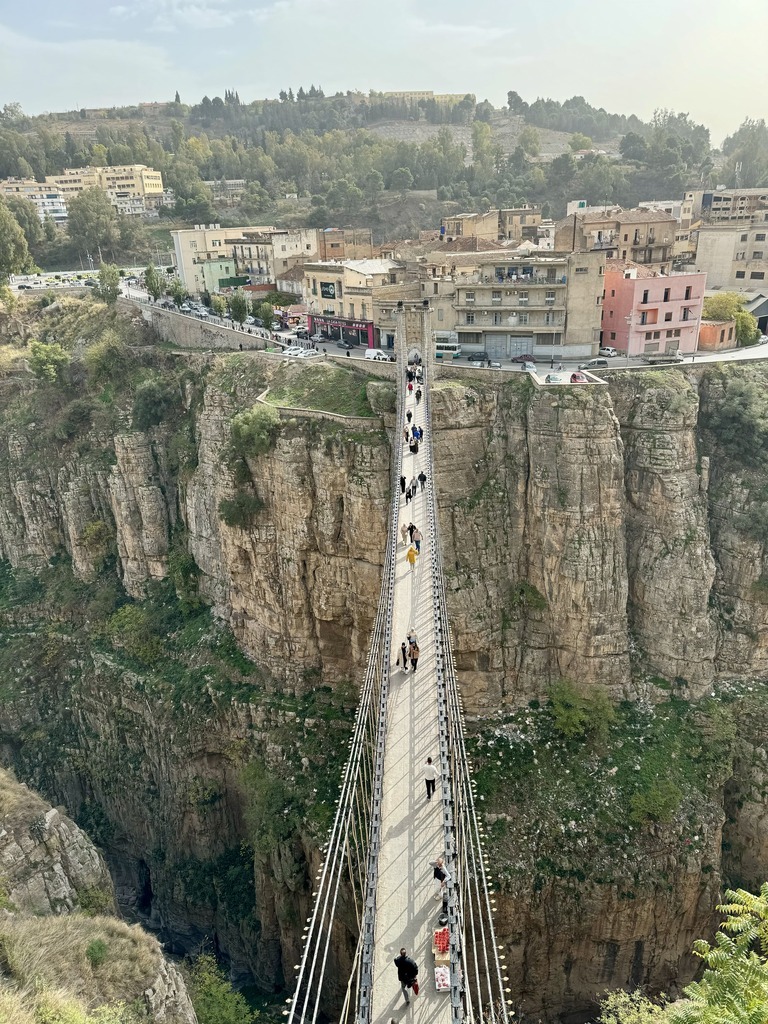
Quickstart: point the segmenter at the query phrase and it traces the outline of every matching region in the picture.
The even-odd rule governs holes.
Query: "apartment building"
[[[768,208],[752,213],[751,221],[740,224],[703,224],[699,227],[695,261],[696,268],[707,274],[710,289],[747,290],[763,289],[768,281]]]
[[[66,223],[68,216],[66,199],[57,188],[49,187],[42,184],[24,179],[10,179],[0,182],[0,197],[18,197],[32,202],[42,224],[48,218],[59,224]]]
[[[682,226],[687,227],[699,220],[712,225],[724,224],[728,225],[750,223],[755,214],[760,214],[768,210],[768,187],[759,188],[743,188],[708,190],[691,190],[684,193],[681,214]]]
[[[311,333],[319,331],[333,339],[349,341],[353,344],[373,346],[377,340],[374,304],[383,294],[386,300],[382,307],[388,310],[397,305],[397,295],[390,290],[393,285],[405,286],[406,280],[405,266],[390,259],[367,259],[359,260],[306,262],[304,266],[304,300],[308,308],[308,320]],[[378,326],[380,335],[382,326],[386,335],[388,320]]]
[[[542,221],[540,208],[525,204],[520,207],[491,210],[485,213],[472,213],[458,214],[441,219],[440,237],[449,242],[462,238],[475,238],[482,241],[513,241],[536,240],[537,230]]]
[[[668,275],[630,261],[613,260],[606,262],[604,278],[604,294],[602,314],[602,344],[618,349],[622,354],[635,357],[659,353],[693,353],[697,350],[698,330],[702,312],[707,275],[697,272]]]
[[[227,205],[234,205],[242,196],[245,192],[247,185],[246,179],[219,179],[215,180],[208,180],[203,183],[210,188],[214,202],[223,203]]]
[[[678,223],[672,215],[662,211],[634,209],[607,213],[590,213],[579,210],[557,222],[555,236],[555,250],[562,251],[598,250],[603,252],[606,259],[628,260],[642,265],[651,266],[666,273],[671,269],[672,255]]]
[[[238,266],[238,272],[247,276],[253,284],[274,284],[279,276],[311,259],[318,259],[318,229],[283,229],[271,228],[267,230],[253,231],[244,228],[240,239],[233,239],[233,250]]]
[[[317,259],[322,261],[335,260],[357,260],[374,258],[374,249],[371,229],[358,229],[326,228],[318,231],[318,244]]]
[[[433,327],[439,335],[457,335],[464,351],[485,351],[493,358],[505,359],[524,353],[542,359],[587,358],[596,353],[599,343],[604,257],[600,252],[572,253],[525,253],[493,250],[483,253],[451,255],[450,262],[440,250],[427,255],[421,270],[422,297],[428,300],[433,310]]]
[[[10,178],[0,182],[0,195],[18,195],[34,202],[40,212],[46,199],[55,200],[59,213],[59,221],[67,218],[60,213],[66,210],[66,200],[88,188],[100,188],[106,192],[113,206],[119,213],[128,214],[142,213],[162,202],[163,192],[162,173],[144,165],[137,164],[109,167],[90,167],[66,170],[60,174],[47,176],[42,183],[32,179],[22,179]]]

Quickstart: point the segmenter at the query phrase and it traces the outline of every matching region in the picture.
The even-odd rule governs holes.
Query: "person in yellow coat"
[[[418,557],[418,553],[415,546],[411,545],[408,550],[406,554],[407,561],[409,562],[412,572],[415,568],[415,565]]]

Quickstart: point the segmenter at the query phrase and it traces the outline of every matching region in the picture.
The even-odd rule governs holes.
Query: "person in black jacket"
[[[401,948],[399,956],[393,960],[397,968],[398,976],[406,1004],[410,1003],[408,991],[412,986],[417,977],[419,969],[415,961],[408,956],[405,948]]]

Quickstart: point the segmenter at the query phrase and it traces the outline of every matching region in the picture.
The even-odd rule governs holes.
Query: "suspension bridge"
[[[303,953],[296,970],[295,991],[284,1013],[290,1024],[336,1021],[342,1024],[389,1024],[405,1015],[417,1024],[509,1023],[507,979],[493,924],[493,894],[465,745],[463,711],[452,653],[439,542],[430,411],[430,391],[436,371],[428,310],[423,317],[421,402],[406,387],[407,356],[405,318],[400,308],[396,340],[398,393],[391,473],[391,504],[381,592],[336,812],[315,886],[313,908],[305,926]],[[406,1005],[393,961],[403,947],[419,966],[420,993]],[[408,563],[400,527],[414,522],[422,534],[421,551],[413,568]],[[421,655],[415,672],[397,663],[401,643],[415,630]],[[337,977],[341,934],[351,934],[350,977]],[[409,481],[423,471],[427,481],[408,505],[401,492],[400,477]],[[427,801],[423,767],[430,756],[438,772],[435,795]],[[436,898],[432,862],[442,856],[448,876],[444,890]],[[403,438],[409,419],[425,432],[415,455]]]

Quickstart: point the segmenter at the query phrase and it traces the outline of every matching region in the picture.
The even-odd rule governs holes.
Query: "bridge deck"
[[[428,755],[439,768],[437,697],[434,672],[434,635],[431,584],[431,537],[427,533],[426,492],[419,492],[408,506],[401,496],[398,527],[413,522],[423,534],[420,557],[413,572],[406,559],[408,544],[398,543],[391,663],[390,715],[386,742],[383,793],[382,849],[379,856],[372,1021],[381,1024],[404,1018],[417,1024],[442,1024],[450,1021],[450,994],[435,991],[431,937],[442,905],[434,899],[434,884],[430,862],[444,853],[439,778],[433,799],[427,802],[423,770]],[[429,475],[427,455],[431,441],[429,426],[424,420],[424,403],[417,407],[413,396],[408,396],[405,407],[414,413],[413,422],[426,430],[417,456],[404,449],[403,472],[408,482],[423,469]],[[393,960],[403,945],[419,966],[420,994],[405,1005]],[[400,647],[411,627],[417,631],[420,655],[416,674],[395,665]]]

